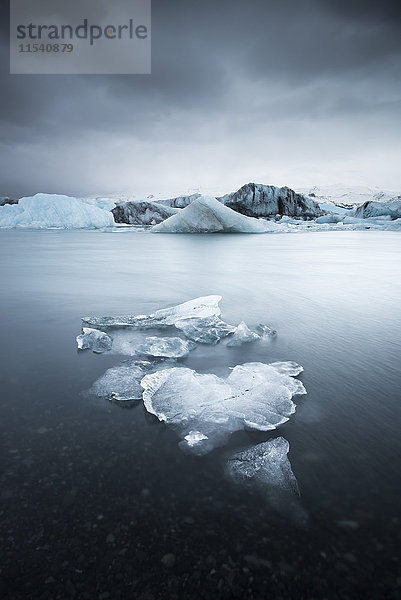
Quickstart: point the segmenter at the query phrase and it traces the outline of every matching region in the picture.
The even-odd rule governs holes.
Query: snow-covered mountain
[[[321,207],[325,210],[331,210],[329,205],[335,205],[347,209],[355,208],[369,201],[382,202],[386,202],[397,196],[397,192],[372,187],[360,186],[349,186],[341,184],[335,184],[324,186],[316,186],[308,188],[300,188],[296,191],[301,194],[318,202]]]

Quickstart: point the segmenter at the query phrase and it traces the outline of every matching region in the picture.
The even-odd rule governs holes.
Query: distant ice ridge
[[[352,186],[341,184],[333,184],[335,185],[317,186],[306,188],[299,188],[298,192],[318,202],[321,207],[324,204],[332,205],[333,211],[335,206],[345,208],[353,208],[368,201],[386,202],[397,196],[396,192],[363,186]]]
[[[202,196],[197,198],[186,207],[164,221],[153,227],[151,231],[157,233],[265,233],[278,230],[278,226],[272,222],[258,220],[254,218],[245,216],[225,206],[213,197]]]
[[[173,215],[177,213],[178,209],[163,205],[159,203],[150,201],[138,201],[140,200],[123,203],[118,205],[112,211],[116,223],[121,223],[146,226],[158,224]]]
[[[387,202],[376,202],[372,201],[366,202],[361,206],[358,207],[355,212],[355,217],[366,219],[367,218],[388,217],[393,220],[401,218],[401,196],[397,197]]]
[[[82,322],[98,327],[130,327],[153,328],[169,326],[175,325],[178,321],[195,317],[208,317],[217,316],[221,314],[219,303],[223,297],[217,295],[209,295],[211,296],[200,297],[169,308],[160,309],[149,315],[102,317],[91,316],[82,318]]]
[[[295,411],[295,405],[292,401],[293,396],[299,394],[307,394],[303,384],[294,377],[304,369],[295,363],[266,364],[262,363],[247,363],[235,367],[227,378],[223,379],[213,374],[200,374],[190,369],[182,367],[174,367],[146,375],[140,383],[144,390],[143,397],[145,408],[160,420],[173,426],[178,432],[182,440],[180,446],[198,454],[204,454],[225,443],[231,433],[246,428],[268,431],[287,421]]]
[[[219,197],[213,196],[221,203],[239,213],[251,217],[274,217],[277,215],[285,215],[303,218],[312,218],[324,214],[317,204],[312,198],[308,198],[301,194],[295,192],[287,187],[277,187],[270,185],[251,183],[247,183],[238,190]],[[184,208],[202,197],[200,193],[197,193],[159,201],[160,204],[167,205],[171,207]]]
[[[112,213],[89,203],[75,198],[62,195],[38,193],[34,196],[21,198],[17,204],[0,206],[0,228],[13,228],[22,227],[36,229],[56,228],[65,229],[96,228],[110,227],[115,225]]]

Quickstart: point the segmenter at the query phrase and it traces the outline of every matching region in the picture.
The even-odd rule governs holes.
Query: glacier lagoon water
[[[398,233],[373,231],[312,233],[254,236],[222,235],[157,236],[127,228],[115,231],[4,231],[0,234],[2,295],[1,438],[0,540],[3,554],[0,590],[5,598],[143,598],[385,598],[398,598],[401,522],[399,505],[401,454],[400,356],[401,352],[401,238]],[[221,294],[222,317],[234,326],[244,320],[251,329],[264,322],[278,331],[277,337],[237,347],[199,345],[182,363],[190,368],[226,377],[229,367],[245,362],[297,361],[305,370],[300,377],[309,394],[295,398],[298,409],[288,422],[272,433],[237,432],[225,446],[199,459],[180,452],[177,434],[146,413],[140,404],[129,410],[81,393],[124,357],[77,352],[75,339],[84,315],[149,314],[160,308],[207,294]],[[226,459],[235,452],[282,435],[290,444],[289,456],[308,523],[297,523],[286,504],[271,506],[257,489],[238,487],[223,476]]]

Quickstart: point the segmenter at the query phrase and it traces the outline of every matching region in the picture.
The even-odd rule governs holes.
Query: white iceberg
[[[112,213],[73,197],[62,195],[38,193],[34,196],[21,198],[17,204],[0,206],[0,228],[14,228],[21,227],[37,229],[56,228],[66,229],[89,228],[103,228],[115,225]]]
[[[221,311],[219,307],[219,303],[222,297],[218,295],[209,295],[211,296],[200,297],[169,308],[160,309],[149,315],[102,317],[91,316],[82,318],[82,321],[97,327],[132,327],[153,328],[169,326],[175,325],[177,321],[194,317],[207,317],[215,315],[220,315]]]
[[[272,430],[289,419],[290,415],[295,412],[295,404],[291,401],[294,395],[307,393],[300,381],[283,372],[283,363],[279,363],[279,367],[262,363],[248,363],[235,366],[226,380],[213,374],[200,374],[188,368],[174,367],[146,375],[140,383],[144,390],[143,397],[146,410],[162,421],[175,427],[182,439],[181,446],[197,454],[205,454],[217,446],[224,444],[231,433],[246,428],[262,431]],[[291,362],[290,372],[300,372],[303,368]]]
[[[190,203],[187,207],[182,209],[177,213],[151,229],[151,232],[162,233],[264,233],[278,230],[278,226],[272,222],[259,220],[251,217],[247,217],[238,213],[224,205],[213,197],[201,196]]]
[[[183,332],[186,337],[196,342],[206,344],[216,344],[221,339],[234,332],[236,328],[224,322],[218,316],[214,315],[210,317],[198,317],[180,320],[175,323],[175,327]]]
[[[189,342],[178,337],[172,337],[168,338],[164,337],[158,337],[147,337],[143,343],[137,346],[136,351],[137,353],[152,357],[181,358],[188,356],[189,352],[193,350],[196,346],[193,342]]]
[[[260,339],[260,336],[249,329],[243,320],[237,327],[234,332],[230,340],[226,345],[230,347],[239,346],[244,343],[248,343]]]
[[[112,337],[105,333],[96,329],[88,328],[83,327],[83,333],[76,337],[77,344],[79,350],[84,350],[89,349],[96,353],[102,353],[110,351],[112,347],[113,341]]]

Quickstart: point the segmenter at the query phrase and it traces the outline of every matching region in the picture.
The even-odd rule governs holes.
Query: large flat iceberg
[[[197,198],[186,207],[182,209],[176,214],[155,226],[150,231],[160,233],[264,233],[278,230],[278,227],[274,222],[264,221],[242,215],[227,207],[213,197],[202,196]]]
[[[266,364],[262,363],[247,363],[235,366],[227,378],[223,379],[213,374],[200,374],[190,369],[182,367],[174,367],[146,375],[140,383],[144,390],[143,396],[145,408],[160,420],[175,427],[182,439],[181,446],[197,454],[205,454],[217,446],[224,444],[231,433],[246,428],[262,431],[272,430],[289,419],[290,415],[295,412],[295,405],[291,399],[294,395],[307,393],[302,383],[293,377],[303,370],[301,366],[291,363]]]
[[[115,225],[112,213],[99,207],[73,197],[62,195],[38,193],[34,196],[21,198],[17,204],[0,206],[0,228],[13,228],[22,227],[35,229],[58,228],[65,229],[98,228],[110,227]]]

